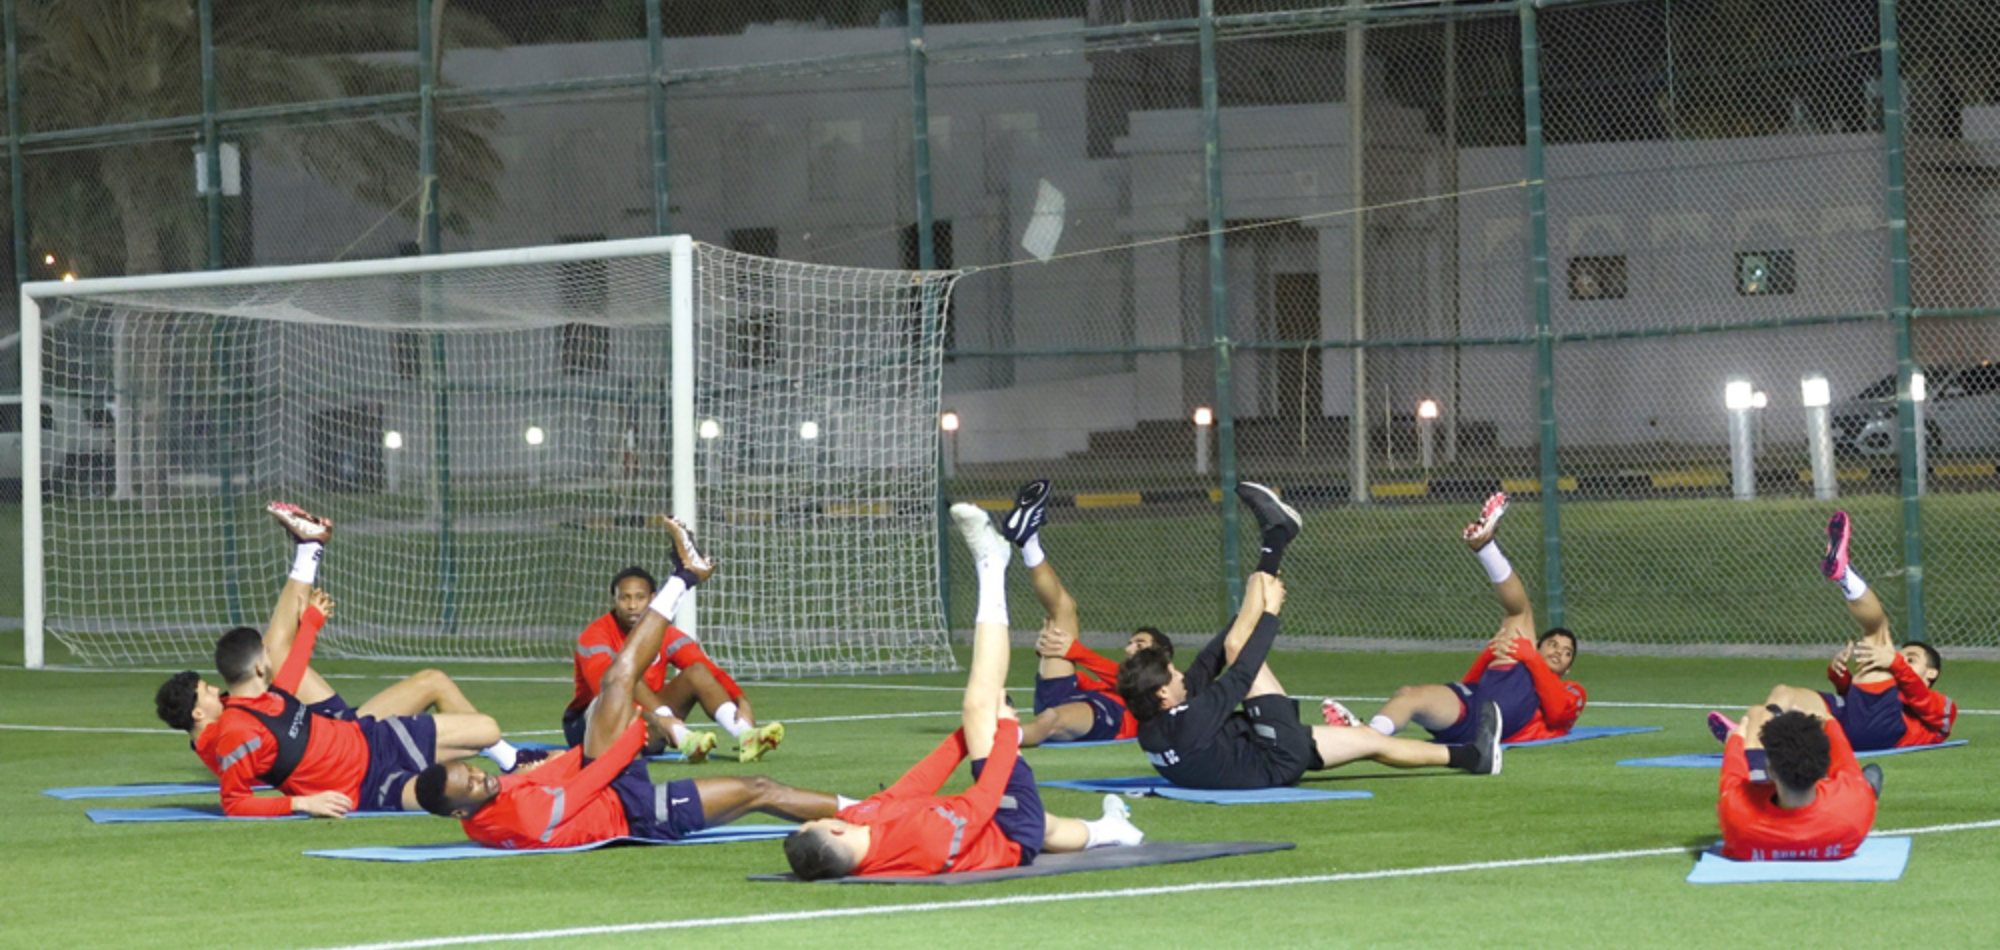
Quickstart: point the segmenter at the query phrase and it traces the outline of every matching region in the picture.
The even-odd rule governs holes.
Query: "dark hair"
[[[215,652],[216,669],[228,685],[233,686],[251,677],[264,650],[261,632],[249,627],[237,627],[224,634],[217,644]]]
[[[1571,630],[1561,627],[1553,627],[1546,632],[1535,642],[1538,647],[1553,637],[1560,636],[1569,638],[1573,652],[1578,646],[1578,638]]]
[[[425,768],[413,781],[414,794],[420,807],[434,815],[442,817],[453,817],[454,806],[446,794],[448,772],[444,763],[434,763]]]
[[[846,853],[835,846],[831,835],[821,829],[795,831],[784,839],[783,849],[794,874],[801,879],[808,881],[847,876],[854,870],[855,862]]]
[[[1794,710],[1775,715],[1766,722],[1760,731],[1760,739],[1766,752],[1770,772],[1773,778],[1784,787],[1797,791],[1809,790],[1828,773],[1830,766],[1830,742],[1819,719],[1805,713]]]
[[[641,566],[634,565],[626,568],[616,574],[612,579],[609,586],[610,592],[615,595],[623,580],[631,578],[638,578],[643,580],[651,591],[657,591],[659,586],[654,576]]]
[[[176,730],[187,731],[193,727],[193,712],[197,702],[200,677],[195,671],[187,670],[176,674],[161,685],[156,694],[156,713],[161,720]]]
[[[1135,719],[1142,723],[1157,717],[1162,712],[1158,690],[1172,682],[1171,655],[1160,648],[1148,648],[1136,652],[1120,664],[1116,686],[1120,696]]]
[[[1942,667],[1942,657],[1938,650],[1925,641],[1917,640],[1912,640],[1905,643],[1906,647],[1915,647],[1921,650],[1927,659],[1932,670],[1941,675]]]
[[[1133,631],[1133,635],[1145,634],[1149,637],[1156,648],[1160,649],[1171,659],[1174,653],[1172,641],[1156,627],[1150,626],[1140,626]]]

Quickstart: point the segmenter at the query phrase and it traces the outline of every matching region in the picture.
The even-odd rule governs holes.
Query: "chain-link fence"
[[[2000,134],[2000,9],[1978,0],[1360,0],[1316,6],[1296,0],[365,0],[307,3],[3,0],[10,43],[8,234],[15,277],[36,280],[377,257],[676,233],[754,254],[845,265],[970,270],[951,301],[944,379],[946,493],[1003,508],[1026,479],[1055,480],[1047,548],[1095,632],[1148,624],[1191,635],[1220,624],[1257,546],[1227,489],[1234,478],[1269,481],[1305,513],[1307,532],[1288,561],[1288,633],[1355,641],[1460,642],[1489,633],[1497,612],[1456,532],[1492,490],[1515,497],[1501,539],[1549,623],[1632,648],[1836,643],[1849,633],[1835,591],[1817,576],[1824,519],[1841,507],[1855,515],[1855,567],[1882,591],[1902,629],[1947,646],[2000,646],[1992,493],[2000,478]],[[970,623],[970,575],[948,544],[950,619]],[[1017,626],[1040,615],[1024,589],[1013,604]],[[19,380],[12,351],[0,356],[0,390]]]

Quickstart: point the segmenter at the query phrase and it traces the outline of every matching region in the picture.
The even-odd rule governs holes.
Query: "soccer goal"
[[[872,270],[763,259],[672,237],[385,260],[27,285],[22,295],[24,419],[46,405],[51,424],[23,431],[23,527],[26,660],[40,667],[49,636],[85,665],[205,664],[225,628],[262,622],[286,573],[288,539],[260,513],[267,499],[288,499],[336,521],[320,580],[339,603],[319,649],[331,657],[415,659],[564,659],[582,626],[606,609],[609,578],[630,564],[670,571],[664,516],[686,520],[720,568],[679,621],[740,676],[947,670],[954,665],[940,612],[937,448],[943,314],[957,273]]]

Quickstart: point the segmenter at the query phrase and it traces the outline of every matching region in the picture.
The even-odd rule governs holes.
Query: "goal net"
[[[353,263],[36,285],[24,289],[24,396],[47,404],[51,424],[24,432],[24,476],[24,573],[30,666],[40,664],[44,634],[84,664],[207,664],[218,634],[234,624],[262,625],[288,568],[289,538],[260,511],[269,499],[289,500],[336,522],[319,581],[339,601],[318,649],[345,658],[564,659],[578,631],[607,608],[611,576],[634,563],[662,577],[671,569],[664,516],[686,519],[719,568],[679,620],[741,676],[945,670],[953,666],[939,605],[937,426],[944,305],[957,274],[867,270],[756,258],[673,237]]]

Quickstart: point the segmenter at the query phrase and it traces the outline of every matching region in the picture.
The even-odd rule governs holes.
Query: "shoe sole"
[[[1712,712],[1707,719],[1709,729],[1718,741],[1727,741],[1728,736],[1734,729],[1734,724],[1730,723],[1721,714]]]
[[[1302,516],[1290,506],[1284,503],[1272,489],[1259,483],[1243,482],[1238,485],[1237,491],[1238,497],[1251,507],[1258,515],[1261,524],[1277,523],[1275,518],[1267,520],[1265,516],[1268,512],[1268,508],[1274,508],[1284,516],[1294,529],[1302,527]]]
[[[1498,775],[1502,772],[1505,730],[1503,718],[1497,705],[1489,701],[1482,709],[1482,719],[1489,717],[1492,723],[1492,768],[1486,775]]]
[[[1829,521],[1827,528],[1828,540],[1828,550],[1822,561],[1822,574],[1830,580],[1838,580],[1845,571],[1848,561],[1848,550],[1851,537],[1851,525],[1847,512],[1837,512]]]
[[[1018,518],[1024,521],[1039,521],[1035,514],[1045,509],[1049,496],[1050,480],[1043,479],[1032,482],[1022,488],[1017,494],[1013,509],[1006,520],[1002,536],[1015,543],[1023,541],[1038,528],[1039,524],[1029,525],[1016,523]],[[1031,492],[1035,493],[1035,497],[1029,498]]]
[[[1010,552],[1011,547],[994,526],[984,510],[968,503],[961,502],[951,506],[949,511],[957,531],[975,557],[989,552],[987,548],[996,548],[1002,554]]]
[[[1464,536],[1468,541],[1483,535],[1490,536],[1497,531],[1497,524],[1507,510],[1508,498],[1504,492],[1492,494],[1483,504],[1481,513],[1478,519],[1466,528]]]
[[[674,537],[675,556],[682,566],[704,579],[713,572],[713,563],[697,549],[695,542],[693,530],[675,518],[669,517],[667,529]]]

